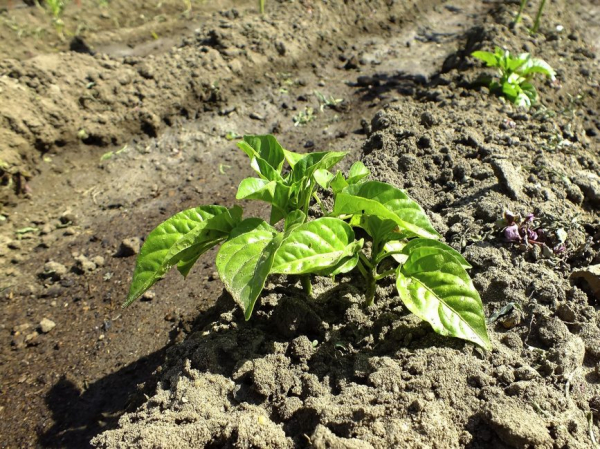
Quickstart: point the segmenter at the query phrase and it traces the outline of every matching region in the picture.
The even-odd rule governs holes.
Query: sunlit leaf
[[[450,253],[444,250],[432,251],[430,246],[413,249],[405,263],[397,269],[397,287],[400,297],[410,311],[430,324],[435,331],[441,335],[457,337],[477,344],[486,349],[491,349],[491,344],[488,337],[481,299],[469,276],[456,258]]]

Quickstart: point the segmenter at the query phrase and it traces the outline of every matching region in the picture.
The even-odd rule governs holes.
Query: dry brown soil
[[[590,448],[600,437],[600,152],[599,85],[600,7],[593,2],[570,3],[560,0],[547,3],[540,34],[528,35],[537,4],[528,6],[522,26],[511,26],[517,3],[454,1],[267,1],[267,15],[260,16],[253,1],[194,2],[186,13],[185,2],[84,1],[67,5],[62,37],[51,24],[47,11],[16,0],[0,3],[0,447],[124,447],[349,447]],[[274,133],[287,149],[307,151],[331,149],[349,151],[343,169],[360,158],[377,178],[404,189],[425,208],[439,232],[475,267],[470,271],[484,303],[494,349],[488,353],[462,341],[438,336],[403,307],[391,281],[381,283],[374,308],[364,309],[361,282],[352,275],[341,279],[316,281],[314,298],[306,298],[293,280],[272,278],[252,320],[245,323],[216,275],[211,253],[202,258],[186,281],[173,272],[130,309],[121,310],[136,259],[126,252],[170,214],[201,204],[233,205],[237,185],[251,170],[232,138],[243,133]],[[495,45],[545,58],[557,71],[557,83],[537,79],[541,103],[530,111],[519,110],[474,82],[485,69],[468,55],[476,49],[492,50]],[[506,242],[495,225],[506,207],[522,214],[534,213],[546,229],[567,231],[566,251],[557,256]],[[321,108],[315,91],[344,102]],[[262,204],[248,204],[248,213],[265,214]]]

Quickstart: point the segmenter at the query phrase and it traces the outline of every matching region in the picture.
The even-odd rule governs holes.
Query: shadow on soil
[[[143,401],[145,392],[154,390],[152,373],[164,363],[166,353],[169,345],[93,383],[83,392],[72,382],[63,376],[51,389],[45,399],[47,405],[53,416],[54,425],[39,436],[40,447],[78,449],[91,447],[90,440],[99,433],[116,427],[120,417],[124,412],[135,410]],[[139,384],[144,384],[143,388],[138,388]]]

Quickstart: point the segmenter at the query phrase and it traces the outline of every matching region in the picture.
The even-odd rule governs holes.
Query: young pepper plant
[[[546,76],[552,80],[555,78],[555,72],[553,68],[543,60],[538,58],[534,58],[528,53],[524,53],[514,56],[509,52],[498,47],[497,46],[494,53],[483,51],[475,51],[470,55],[485,62],[488,67],[494,67],[498,68],[500,80],[496,81],[489,79],[485,80],[491,92],[500,94],[504,96],[515,105],[524,107],[528,109],[531,105],[537,102],[537,92],[531,81],[537,72]]]
[[[465,269],[471,267],[458,252],[439,241],[439,237],[422,208],[403,191],[385,183],[365,180],[370,173],[361,162],[354,164],[346,177],[339,171],[335,175],[330,171],[346,154],[341,152],[299,154],[283,149],[273,136],[247,136],[237,145],[249,156],[251,165],[259,177],[243,179],[238,189],[237,198],[261,200],[271,204],[270,223],[258,218],[242,218],[241,207],[203,206],[179,213],[158,226],[148,237],[139,254],[130,291],[125,306],[130,304],[174,266],[185,276],[202,253],[221,243],[216,260],[217,269],[226,288],[249,319],[269,274],[301,275],[305,287],[310,284],[310,275],[333,276],[356,269],[367,280],[366,305],[374,302],[377,281],[391,275],[396,275],[396,285],[401,299],[410,311],[430,323],[437,333],[469,340],[487,349],[491,348],[486,329],[482,303]],[[334,205],[331,211],[325,210],[316,192],[317,186],[334,192]],[[313,199],[320,205],[324,216],[308,221],[308,211]],[[361,228],[370,238],[370,245],[355,236],[354,228]],[[286,161],[290,170],[282,171]]]

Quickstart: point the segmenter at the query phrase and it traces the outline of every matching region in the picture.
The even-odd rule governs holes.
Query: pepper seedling
[[[470,55],[485,62],[488,67],[497,67],[500,80],[484,79],[484,83],[488,85],[490,92],[502,95],[514,104],[528,109],[531,105],[536,103],[538,97],[537,92],[532,82],[533,77],[538,73],[545,75],[553,81],[556,75],[554,69],[547,63],[541,59],[531,57],[530,53],[523,53],[516,56],[511,55],[509,51],[496,47],[494,54],[486,51],[475,51]]]
[[[181,212],[168,219],[149,234],[139,254],[125,308],[175,266],[182,275],[187,276],[200,255],[221,243],[216,259],[217,270],[226,288],[243,311],[246,319],[250,318],[269,274],[300,275],[306,292],[310,295],[310,275],[333,276],[354,271],[366,280],[366,306],[373,305],[377,281],[394,275],[399,296],[410,311],[429,323],[438,334],[462,338],[490,350],[482,302],[466,270],[471,267],[458,252],[441,242],[423,209],[403,191],[389,184],[366,180],[371,172],[360,162],[354,163],[346,177],[339,170],[335,174],[330,170],[347,154],[342,152],[322,152],[299,154],[284,149],[273,136],[245,136],[238,146],[250,157],[250,164],[259,176],[244,179],[239,186],[236,198],[264,201],[271,205],[270,222],[257,218],[242,218],[242,207],[202,206]],[[318,195],[318,187],[330,191],[334,197],[333,210],[326,210]],[[314,201],[320,206],[323,217],[308,220],[309,208]],[[355,228],[361,228],[369,238],[367,243],[355,235]]]

